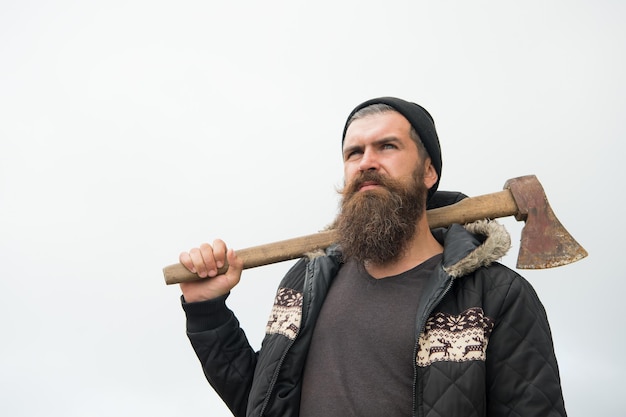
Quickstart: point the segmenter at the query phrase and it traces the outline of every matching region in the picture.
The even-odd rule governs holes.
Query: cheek
[[[344,164],[344,181],[345,183],[349,183],[355,176],[358,171],[358,167],[353,164]]]

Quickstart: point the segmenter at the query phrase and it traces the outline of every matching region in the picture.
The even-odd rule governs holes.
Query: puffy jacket
[[[518,274],[495,261],[503,256],[511,245],[508,233],[496,222],[481,221],[465,226],[454,225],[432,231],[444,247],[442,259],[424,291],[415,322],[416,338],[414,363],[406,363],[414,368],[414,416],[436,417],[443,416],[565,416],[559,374],[546,313],[531,285]],[[321,256],[302,259],[293,266],[279,286],[262,345],[258,353],[251,348],[235,316],[225,305],[226,296],[202,303],[183,303],[187,318],[187,332],[209,382],[236,416],[298,416],[302,373],[315,323],[329,288],[341,265],[339,248],[331,247]]]

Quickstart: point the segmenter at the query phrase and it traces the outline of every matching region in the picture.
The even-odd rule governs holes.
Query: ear
[[[438,175],[432,163],[430,158],[427,158],[424,164],[424,183],[429,190],[435,183],[436,183],[438,179]]]

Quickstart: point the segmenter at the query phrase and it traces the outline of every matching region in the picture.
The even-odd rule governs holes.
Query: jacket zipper
[[[413,407],[414,413],[413,417],[418,417],[419,411],[417,407],[417,376],[418,372],[417,359],[417,355],[419,348],[419,339],[421,335],[425,328],[426,323],[428,318],[435,308],[441,301],[449,291],[453,285],[454,279],[450,278],[447,286],[437,299],[433,302],[431,306],[422,317],[421,320],[422,322],[417,334],[417,339],[414,346],[413,365],[414,370],[413,391]]]
[[[285,350],[278,364],[269,386],[266,397],[259,415],[259,417],[262,417],[268,405],[271,395],[276,383],[281,368],[288,352],[291,348],[295,342],[295,340],[298,336],[298,332],[294,338],[289,344]]]

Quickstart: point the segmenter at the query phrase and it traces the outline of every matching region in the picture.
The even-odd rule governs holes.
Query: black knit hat
[[[405,117],[417,132],[429,155],[433,166],[438,175],[438,180],[430,189],[428,195],[428,200],[432,196],[438,187],[441,176],[442,164],[441,149],[433,118],[426,109],[415,103],[392,97],[381,97],[366,101],[357,106],[349,115],[343,130],[342,145],[348,128],[348,123],[355,113],[364,108],[374,104],[385,104],[393,108]]]

